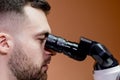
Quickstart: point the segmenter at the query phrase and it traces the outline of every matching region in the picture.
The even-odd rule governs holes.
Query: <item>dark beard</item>
[[[11,71],[13,74],[17,79],[18,80],[47,80],[47,73],[46,72],[44,73],[41,72],[41,68],[37,68],[39,67],[33,65],[31,61],[27,56],[27,55],[24,54],[23,50],[17,49],[15,50],[14,50],[13,54],[12,54],[10,59],[9,60],[8,66],[9,66]]]

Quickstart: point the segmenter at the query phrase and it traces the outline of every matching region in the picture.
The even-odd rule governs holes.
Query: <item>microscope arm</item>
[[[94,66],[94,70],[100,70],[114,67],[118,65],[118,62],[114,57],[107,49],[105,46],[97,42],[95,42],[93,41],[91,46],[89,54],[96,62]]]

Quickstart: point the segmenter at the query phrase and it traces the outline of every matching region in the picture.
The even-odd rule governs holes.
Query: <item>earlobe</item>
[[[9,40],[10,40],[8,35],[1,33],[0,34],[0,54],[5,55],[9,52],[10,48]]]

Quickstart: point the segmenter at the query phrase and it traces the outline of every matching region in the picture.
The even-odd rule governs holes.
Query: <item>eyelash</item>
[[[45,42],[46,39],[44,37],[43,39],[39,39],[39,40],[41,44]]]

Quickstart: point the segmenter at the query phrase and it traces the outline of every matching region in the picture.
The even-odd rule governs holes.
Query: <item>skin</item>
[[[51,57],[52,56],[56,54],[51,51],[44,48],[46,47],[44,47],[47,36],[46,35],[47,33],[51,33],[51,30],[49,25],[45,14],[42,10],[34,8],[33,8],[29,5],[28,5],[24,7],[25,17],[24,17],[21,15],[16,14],[13,12],[12,14],[12,12],[8,14],[3,14],[2,16],[4,20],[2,22],[0,19],[0,32],[1,30],[0,37],[0,76],[0,80],[46,80],[47,78],[47,74],[48,64],[50,63]]]

